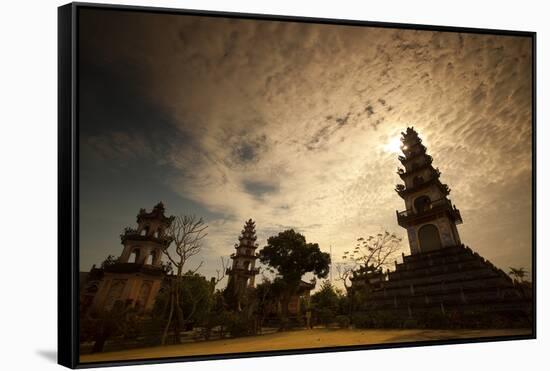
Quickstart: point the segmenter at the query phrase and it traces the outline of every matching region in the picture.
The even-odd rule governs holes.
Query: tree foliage
[[[508,274],[515,279],[521,283],[524,281],[527,275],[528,271],[523,267],[518,268],[510,267],[508,268],[510,269]]]
[[[282,309],[281,330],[284,330],[288,317],[288,307],[291,297],[297,292],[302,276],[307,273],[311,273],[318,278],[325,278],[328,274],[331,261],[329,254],[321,251],[317,243],[307,243],[305,237],[301,234],[290,229],[268,238],[266,246],[259,253],[260,262],[273,268],[277,271],[278,279],[278,285],[281,285],[280,301]]]
[[[178,341],[178,331],[195,324],[205,322],[210,314],[210,310],[213,305],[213,295],[212,284],[202,275],[189,271],[178,280],[173,276],[171,276],[170,289],[160,292],[157,296],[153,312],[154,319],[165,325],[169,324],[171,308],[175,306],[181,309],[175,312],[175,319],[173,323],[175,339],[176,344]],[[171,302],[175,297],[178,301],[175,303]],[[167,341],[164,337],[163,342]],[[177,322],[178,326],[174,326]]]
[[[281,232],[276,236],[269,237],[266,245],[259,253],[260,261],[276,269],[278,274],[287,282],[299,282],[304,274],[311,272],[316,276],[320,278],[324,278],[328,275],[330,263],[330,254],[321,252],[318,243],[307,243],[305,237],[292,229]]]
[[[335,318],[339,310],[340,304],[340,292],[332,285],[330,281],[324,281],[319,291],[312,295],[311,302],[313,310],[319,321],[328,327]]]

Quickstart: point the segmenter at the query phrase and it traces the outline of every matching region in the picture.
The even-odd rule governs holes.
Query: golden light
[[[388,152],[389,153],[401,153],[401,148],[402,142],[401,144],[400,136],[398,136],[391,138],[384,146],[384,151]]]

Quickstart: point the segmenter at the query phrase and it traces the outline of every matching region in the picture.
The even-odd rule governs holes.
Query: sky
[[[386,230],[404,237],[403,251],[409,253],[406,231],[397,225],[395,210],[405,210],[404,201],[396,194],[399,134],[409,126],[415,126],[442,174],[441,180],[451,188],[450,198],[461,212],[464,223],[458,227],[462,242],[506,271],[509,266],[531,269],[532,209],[531,39],[524,37],[234,19],[85,9],[81,10],[79,36],[80,266],[85,272],[111,254],[117,256],[122,252],[119,235],[126,226],[134,226],[139,208],[149,209],[162,200],[168,215],[193,214],[204,217],[209,227],[202,254],[189,263],[189,269],[204,261],[200,273],[211,277],[219,267],[219,258],[231,254],[246,219],[255,219],[260,249],[269,237],[291,227],[304,234],[308,242],[315,242],[338,263],[343,252],[353,247],[357,239]]]

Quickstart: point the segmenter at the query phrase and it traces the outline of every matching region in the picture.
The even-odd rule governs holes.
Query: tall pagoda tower
[[[508,328],[522,326],[529,327],[532,322],[532,289],[513,281],[506,273],[461,242],[456,226],[463,222],[460,213],[449,199],[449,187],[440,181],[440,172],[432,166],[432,157],[426,153],[426,149],[414,128],[408,128],[402,135],[402,149],[404,156],[398,157],[405,169],[398,169],[398,173],[405,183],[396,186],[396,191],[405,202],[406,210],[397,213],[398,224],[407,230],[411,251],[411,255],[402,254],[402,262],[395,262],[395,271],[388,270],[384,278],[371,285],[361,285],[361,282],[351,281],[357,290],[365,292],[368,298],[366,305],[369,315],[391,318],[391,327],[424,327],[457,325],[467,328],[479,326]],[[433,318],[444,318],[447,323],[434,323]]]
[[[407,230],[410,247],[412,254],[437,250],[442,248],[461,245],[459,234],[456,225],[461,224],[462,220],[460,213],[448,198],[450,191],[449,187],[440,181],[440,171],[432,166],[432,157],[426,153],[426,149],[416,131],[411,126],[401,136],[403,156],[398,157],[404,168],[398,168],[398,174],[405,183],[396,185],[396,191],[405,203],[406,211],[396,211],[398,224]]]
[[[235,245],[236,252],[231,255],[232,263],[232,267],[227,269],[226,274],[229,276],[227,288],[228,293],[234,300],[235,307],[240,310],[242,301],[246,292],[247,287],[254,287],[255,275],[259,273],[259,269],[255,267],[255,263],[258,256],[254,253],[258,246],[256,239],[255,222],[250,218],[245,224],[240,236],[239,237],[239,243]]]
[[[149,213],[144,209],[140,209],[137,218],[137,228],[126,228],[120,236],[121,242],[124,247],[119,258],[103,266],[103,276],[91,307],[97,311],[110,310],[116,301],[122,301],[126,306],[130,305],[145,311],[151,310],[156,296],[160,288],[165,273],[161,261],[162,251],[170,245],[172,239],[165,233],[175,217],[166,217],[164,205],[161,201]]]

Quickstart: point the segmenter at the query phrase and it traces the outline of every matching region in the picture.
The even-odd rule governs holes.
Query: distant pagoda
[[[243,229],[238,239],[239,243],[235,245],[236,252],[231,255],[232,262],[232,267],[227,269],[226,273],[229,277],[226,292],[227,297],[235,309],[240,310],[248,287],[254,287],[255,277],[259,272],[259,268],[255,268],[255,263],[258,256],[254,253],[258,246],[256,239],[255,222],[250,218],[245,224]]]
[[[398,173],[405,184],[397,184],[396,191],[405,202],[406,211],[396,212],[398,224],[407,230],[411,255],[403,256],[403,263],[396,263],[395,271],[388,271],[385,277],[369,288],[367,310],[371,313],[380,313],[385,316],[390,315],[403,320],[403,325],[409,321],[413,327],[419,320],[441,316],[454,317],[455,325],[478,326],[482,317],[493,327],[527,324],[532,320],[532,293],[529,287],[515,282],[503,271],[462,243],[456,226],[462,223],[461,214],[448,198],[451,189],[445,184],[441,183],[439,170],[432,166],[432,157],[428,155],[417,132],[411,127],[401,134],[403,156],[398,156],[405,169],[398,169]]]

